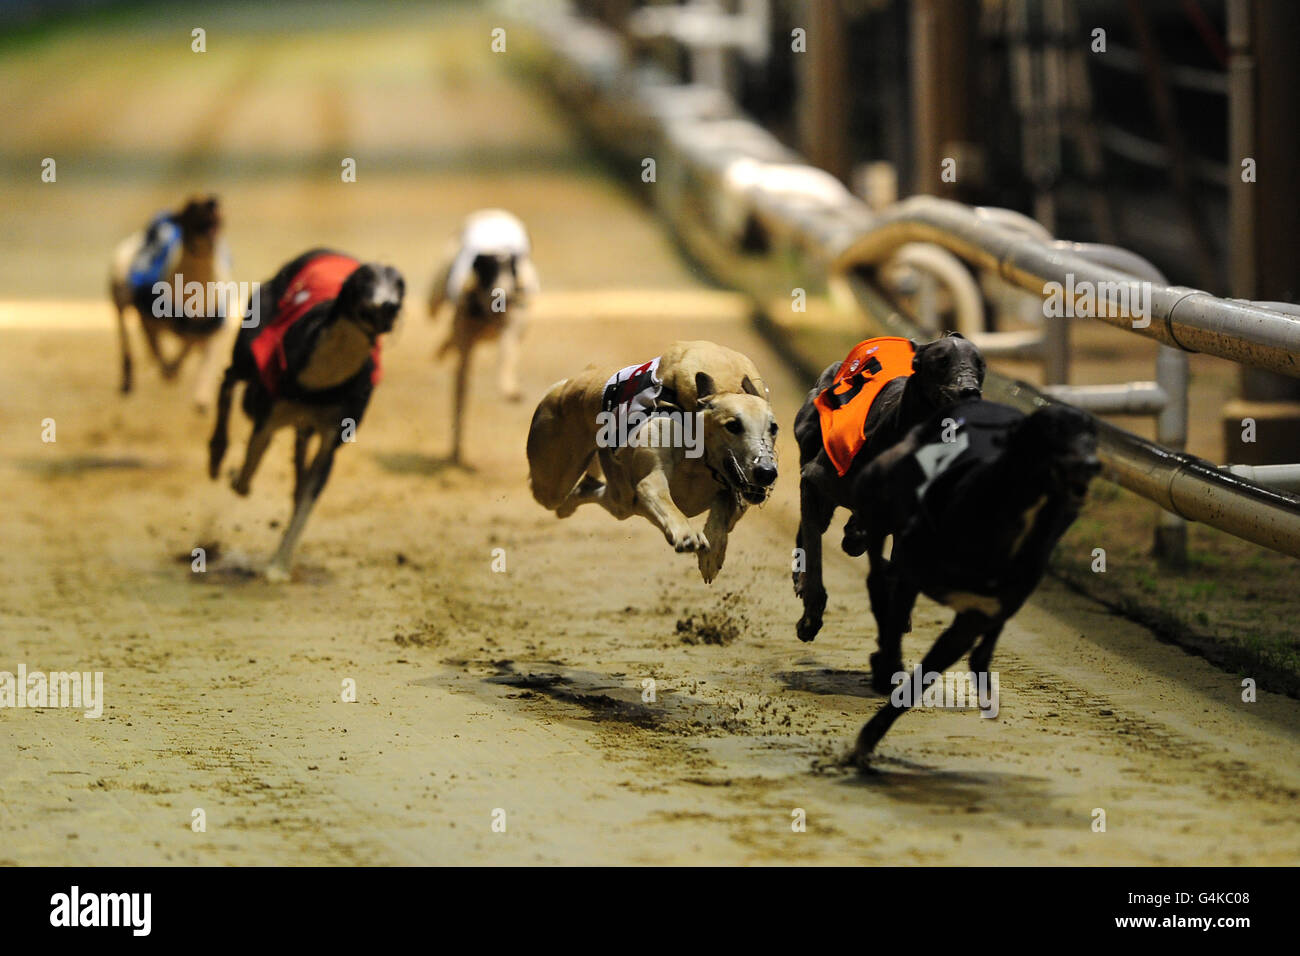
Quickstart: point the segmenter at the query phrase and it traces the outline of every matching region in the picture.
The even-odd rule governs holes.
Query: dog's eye
[[[778,432],[778,426],[776,422],[771,423],[769,431],[771,435],[775,436]]]
[[[742,434],[744,431],[744,425],[739,419],[732,419],[726,423],[724,427],[730,432],[734,434]]]

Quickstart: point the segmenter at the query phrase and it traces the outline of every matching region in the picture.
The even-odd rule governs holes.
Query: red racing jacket
[[[344,282],[362,263],[348,256],[331,253],[325,253],[309,260],[289,282],[284,293],[276,303],[273,317],[249,345],[262,382],[272,396],[278,395],[283,376],[287,370],[287,357],[284,350],[284,339],[290,328],[316,305],[337,298]],[[370,383],[377,385],[382,377],[380,341],[376,340],[371,355],[373,366]]]

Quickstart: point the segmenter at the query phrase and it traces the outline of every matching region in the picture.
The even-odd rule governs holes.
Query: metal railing
[[[533,21],[550,46],[558,89],[605,148],[639,164],[657,156],[660,175],[651,197],[671,222],[707,231],[720,243],[759,231],[772,273],[824,276],[836,296],[887,320],[898,332],[916,334],[864,277],[912,244],[946,251],[970,266],[1042,297],[1047,284],[1104,283],[1117,303],[1145,302],[1140,316],[1130,308],[1100,309],[1095,319],[1161,343],[1155,381],[1058,392],[1058,397],[991,373],[986,394],[1027,410],[1064,397],[1094,411],[1157,414],[1160,445],[1099,420],[1100,453],[1108,478],[1161,506],[1168,514],[1157,533],[1177,540],[1182,519],[1195,520],[1272,549],[1300,558],[1300,497],[1259,482],[1274,479],[1291,486],[1297,471],[1227,470],[1180,450],[1186,434],[1186,352],[1197,351],[1300,378],[1300,321],[1285,313],[1295,306],[1222,299],[1196,289],[1167,285],[1150,264],[1126,250],[1058,242],[1018,212],[974,208],[924,196],[906,200],[877,215],[825,172],[807,166],[739,112],[722,92],[675,82],[653,70],[633,70],[614,34],[567,15],[554,14]],[[1007,349],[1032,354],[1041,349],[1048,364],[1068,362],[1068,333],[1050,332],[1040,342],[1023,335]]]

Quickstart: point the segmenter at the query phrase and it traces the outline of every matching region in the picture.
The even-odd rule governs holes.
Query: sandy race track
[[[5,503],[0,569],[0,669],[103,671],[106,705],[98,721],[71,709],[0,710],[0,864],[695,863],[1288,864],[1300,859],[1300,702],[1266,693],[1244,704],[1239,681],[1050,582],[1004,632],[994,664],[1001,676],[1000,716],[925,709],[905,717],[882,745],[878,772],[864,778],[838,762],[877,703],[865,671],[873,633],[859,564],[838,553],[838,522],[828,537],[828,622],[814,645],[797,642],[789,568],[797,510],[796,460],[788,428],[803,390],[751,329],[736,296],[707,289],[677,260],[647,212],[578,160],[571,136],[498,65],[439,71],[423,41],[400,23],[374,35],[388,68],[375,82],[414,116],[442,112],[435,136],[482,136],[507,159],[485,168],[431,143],[400,144],[378,158],[343,200],[332,161],[318,186],[274,181],[296,175],[287,159],[239,165],[247,117],[267,111],[317,64],[310,36],[292,47],[304,62],[214,88],[230,99],[214,155],[120,181],[116,164],[57,194],[22,193],[10,215],[47,218],[64,236],[6,265],[0,336],[0,491]],[[146,365],[132,397],[115,394],[115,335],[99,293],[111,239],[198,179],[215,183],[232,211],[231,244],[257,279],[310,243],[324,240],[399,264],[413,288],[405,322],[386,350],[386,377],[307,529],[293,583],[274,586],[248,573],[271,553],[289,509],[289,441],[279,435],[246,500],[203,473],[209,421]],[[683,337],[713,339],[750,354],[768,379],[783,432],[777,493],[738,525],[723,572],[712,588],[641,519],[620,523],[590,508],[560,522],[530,499],[523,442],[534,402],[551,383],[591,362],[613,366],[644,360]],[[465,470],[446,465],[448,370],[430,362],[436,336],[419,307],[436,252],[459,215],[489,201],[516,208],[532,226],[546,292],[526,346],[522,404],[494,397],[490,353],[479,355]],[[511,144],[453,116],[471,79],[514,96]],[[333,126],[375,137],[359,107],[306,126],[309,150],[351,140]],[[947,617],[923,601],[903,649],[914,664]],[[323,58],[317,82],[348,90],[353,107],[373,92],[344,66]],[[461,50],[480,26],[455,20],[442,41]],[[80,227],[76,209],[93,197],[113,218]],[[55,103],[14,134],[33,149]],[[118,156],[120,126],[104,123],[98,156]],[[414,170],[397,147],[428,154],[430,171]],[[207,571],[191,572],[191,549],[208,549]],[[42,420],[55,419],[58,440],[42,442]],[[236,459],[248,427],[240,417],[233,436]],[[344,680],[356,681],[357,702],[342,702]],[[1094,809],[1106,810],[1106,832],[1093,832]],[[795,809],[806,812],[806,833],[792,830]],[[206,832],[191,829],[193,810],[205,812]]]

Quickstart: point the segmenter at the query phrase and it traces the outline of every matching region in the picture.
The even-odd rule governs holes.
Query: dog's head
[[[508,307],[519,301],[526,290],[520,276],[522,264],[520,254],[480,252],[471,263],[473,281],[469,290],[482,304],[484,309],[492,309],[494,303],[501,303],[495,307],[500,311],[501,305]]]
[[[392,267],[368,262],[354,270],[342,286],[338,298],[338,307],[373,337],[391,331],[402,305],[405,289],[405,283],[400,273]]]
[[[1011,447],[1045,470],[1050,492],[1063,497],[1073,509],[1079,508],[1085,499],[1090,482],[1099,472],[1101,467],[1097,454],[1097,429],[1094,420],[1083,411],[1064,405],[1052,405],[1034,412],[1020,424],[1011,442]]]
[[[715,383],[707,373],[698,372],[695,379],[697,402],[702,421],[706,461],[715,473],[746,502],[759,505],[766,500],[777,477],[775,442],[778,427],[769,403],[747,375],[742,381],[743,393],[717,392]]]
[[[192,252],[210,251],[222,225],[220,202],[215,195],[197,195],[189,198],[176,217],[181,232],[184,245]]]
[[[976,346],[958,333],[950,333],[936,341],[916,346],[912,365],[914,377],[929,405],[936,409],[943,408],[960,401],[980,397],[986,369],[984,358]]]

